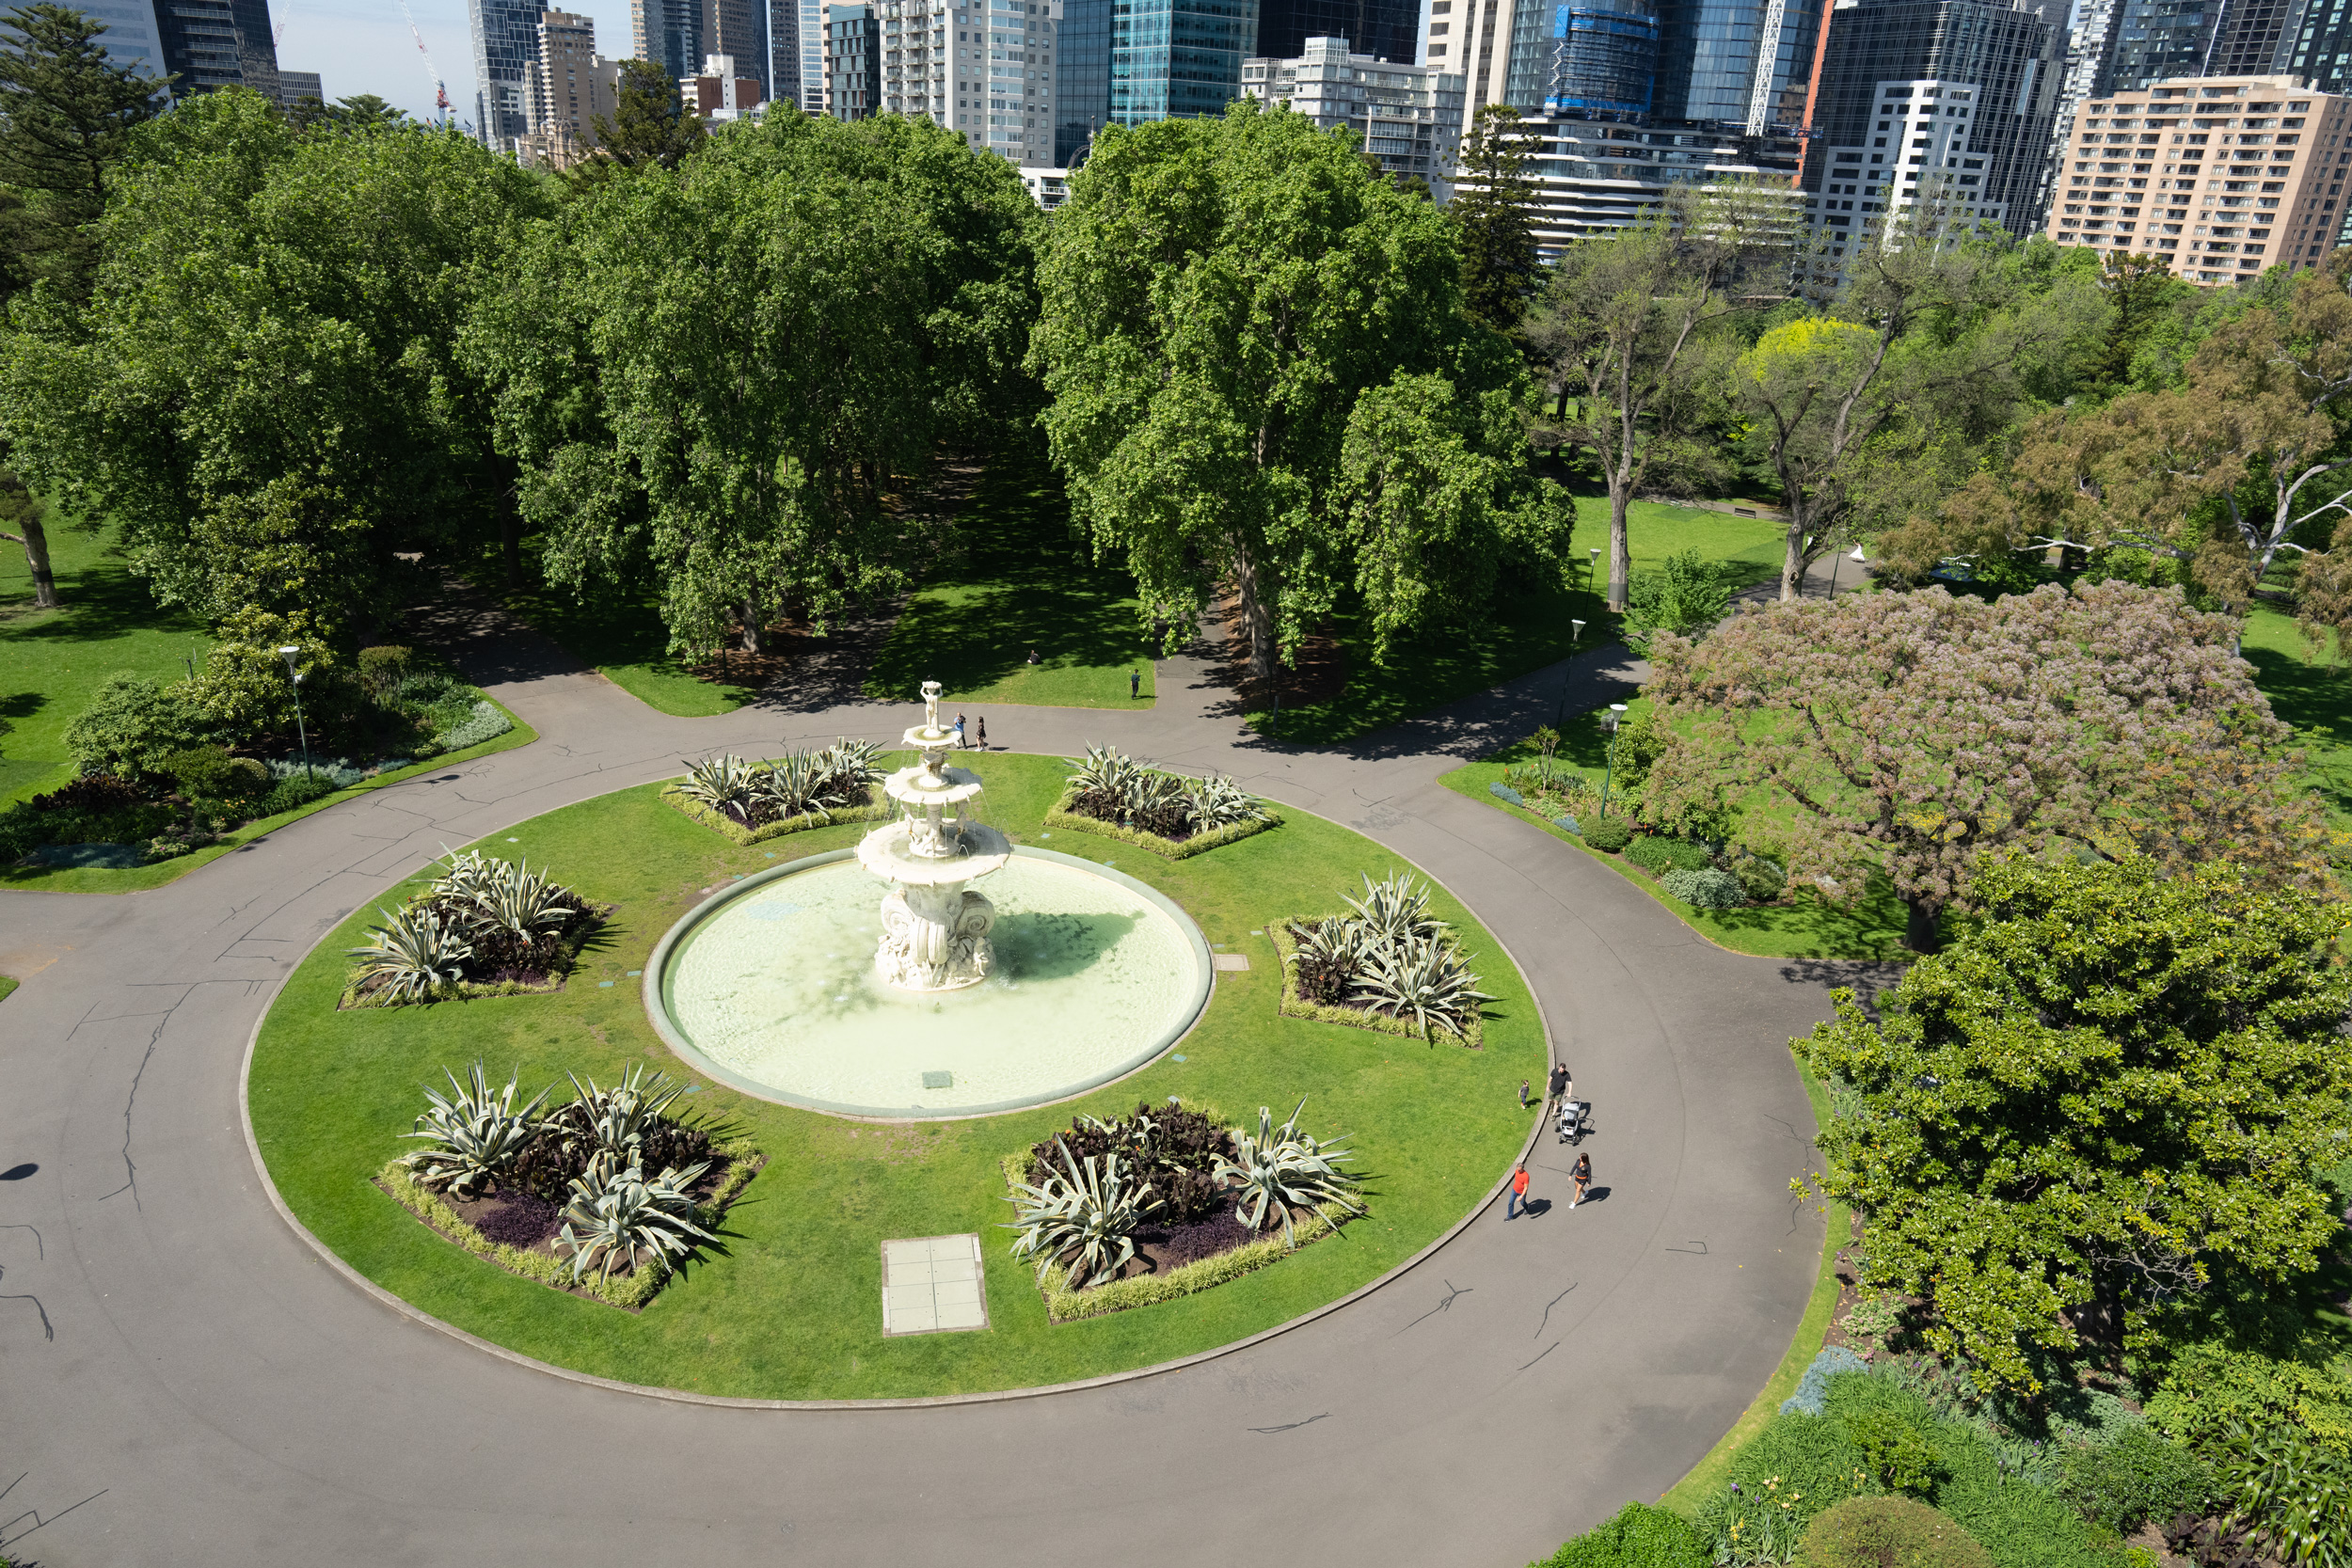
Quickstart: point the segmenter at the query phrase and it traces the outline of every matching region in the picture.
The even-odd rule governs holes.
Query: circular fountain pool
[[[846,850],[809,858],[745,880],[691,911],[664,937],[645,970],[645,1001],[654,1023],[670,1046],[707,1073],[758,1097],[823,1111],[886,1117],[949,1117],[993,1114],[1070,1097],[1136,1069],[1176,1041],[1200,1015],[1212,985],[1212,957],[1196,925],[1166,895],[1104,865],[1049,851],[1022,847],[985,884],[997,911],[992,934],[995,961],[985,982],[947,992],[905,991],[884,983],[875,970],[882,885]]]

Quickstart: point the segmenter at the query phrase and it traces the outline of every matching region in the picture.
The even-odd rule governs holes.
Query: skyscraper
[[[1064,0],[1056,66],[1056,114],[1054,164],[1067,168],[1082,163],[1091,138],[1110,119],[1110,54],[1116,0]]]
[[[237,86],[252,87],[275,103],[279,93],[274,31],[266,0],[173,0],[152,7],[162,53],[161,70],[174,73],[173,95],[180,97]],[[100,15],[113,25],[119,25],[114,19]]]
[[[698,41],[704,57],[724,55],[736,62],[733,69],[740,75],[760,82],[763,103],[774,97],[771,53],[768,0],[703,0]]]
[[[1282,103],[1311,119],[1320,131],[1347,126],[1361,137],[1363,150],[1391,179],[1442,180],[1462,130],[1462,79],[1458,74],[1351,52],[1346,39],[1310,39],[1305,54],[1295,58],[1253,57],[1244,63],[1243,92],[1264,103]]]
[[[1419,0],[1259,0],[1255,52],[1260,57],[1293,58],[1303,56],[1307,38],[1344,38],[1352,52],[1391,62],[1412,63],[1416,57],[1420,14]]]
[[[1659,8],[1661,37],[1655,112],[1663,118],[1692,123],[1739,125],[1750,135],[1761,135],[1775,127],[1793,127],[1801,119],[1818,38],[1821,0],[1663,0]]]
[[[106,27],[97,43],[116,64],[136,70],[142,68],[148,74],[160,79],[169,71],[154,6],[148,0],[116,0],[88,9],[85,13]]]
[[[474,120],[476,137],[493,150],[511,150],[531,130],[530,103],[535,84],[539,25],[546,9],[542,0],[468,0],[476,81]]]
[[[2319,90],[2334,93],[2352,93],[2352,5],[2345,0],[2291,0],[2272,70],[2293,73]]]
[[[827,7],[824,40],[824,112],[842,119],[862,119],[880,110],[882,76],[881,22],[874,5],[834,5]]]
[[[702,0],[631,0],[632,47],[633,56],[659,65],[666,77],[676,79],[694,73],[705,55],[702,32],[704,19]],[[470,0],[476,7],[494,0]]]
[[[1120,0],[1113,14],[1110,45],[1110,120],[1131,125],[1175,118],[1221,115],[1229,103],[1240,96],[1240,62],[1256,53],[1257,0]]]

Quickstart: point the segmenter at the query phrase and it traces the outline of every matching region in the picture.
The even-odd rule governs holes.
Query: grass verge
[[[4,1000],[8,995],[19,986],[20,982],[11,976],[0,975],[0,1000]]]
[[[213,641],[193,616],[157,607],[145,583],[113,554],[106,534],[53,525],[49,531],[51,561],[63,609],[35,610],[29,568],[21,546],[0,542],[0,716],[13,730],[0,736],[0,807],[56,788],[75,775],[64,743],[65,730],[84,712],[100,685],[122,671],[166,682],[184,677],[191,666],[201,669]]]
[[[1120,855],[1120,866],[1180,902],[1215,944],[1253,957],[1249,972],[1225,972],[1194,1031],[1144,1070],[1067,1104],[961,1122],[859,1123],[751,1099],[695,1076],[664,1050],[644,1016],[633,976],[663,932],[712,886],[787,860],[854,844],[860,826],[803,832],[786,847],[739,847],[666,806],[653,784],[560,810],[501,832],[487,847],[529,860],[615,911],[562,992],[393,1009],[334,1010],[349,946],[381,900],[330,934],[291,976],[258,1037],[247,1092],[254,1132],[275,1182],[304,1226],[375,1282],[444,1321],[533,1357],[608,1377],[717,1394],[788,1398],[884,1397],[1023,1387],[1114,1372],[1208,1350],[1289,1321],[1375,1279],[1433,1241],[1482,1197],[1525,1140],[1515,1088],[1547,1062],[1540,1015],[1515,968],[1489,965],[1485,1051],[1470,1052],[1278,1016],[1279,973],[1263,925],[1294,909],[1326,907],[1358,877],[1397,865],[1392,853],[1325,819],[1291,813],[1283,827],[1180,862]],[[631,1061],[651,1061],[695,1085],[690,1101],[767,1151],[770,1163],[727,1217],[724,1253],[691,1261],[640,1314],[625,1316],[510,1275],[439,1238],[368,1180],[402,1146],[428,1077],[479,1057],[536,1087],[571,1070],[608,1081]],[[1250,1106],[1293,1104],[1304,1093],[1311,1127],[1356,1134],[1375,1211],[1332,1240],[1194,1295],[1057,1326],[1028,1268],[1009,1257],[1002,1156],[1044,1138],[1081,1111],[1104,1116],[1176,1095],[1246,1117]],[[985,1237],[988,1331],[885,1338],[882,1332],[880,1240],[962,1232]],[[1036,842],[1067,772],[1056,758],[993,753],[959,759],[987,781],[991,820],[1019,842]],[[1432,902],[1475,951],[1500,956],[1500,945],[1441,888]]]
[[[97,867],[23,867],[0,869],[0,888],[41,892],[125,894],[144,891],[168,883],[226,854],[318,811],[400,782],[528,744],[538,737],[535,731],[512,712],[496,704],[516,727],[484,743],[372,778],[291,812],[249,822],[217,842],[186,855],[143,866],[119,869]]]
[[[1015,446],[994,458],[957,520],[961,557],[938,563],[908,601],[871,665],[865,689],[872,697],[902,701],[927,679],[942,680],[949,705],[977,711],[988,704],[1125,708],[1152,705],[1155,693],[1152,651],[1133,576],[1112,563],[1098,563],[1072,526],[1062,483],[1039,454]],[[1140,698],[1129,697],[1129,672],[1142,674]]]
[[[2332,648],[2316,660],[2310,655],[2292,617],[2260,604],[2248,616],[2241,641],[2241,653],[2255,669],[2257,684],[2270,701],[2274,714],[2296,730],[2295,745],[2304,752],[2307,769],[2299,783],[2318,792],[2336,828],[2352,828],[2352,675]]]

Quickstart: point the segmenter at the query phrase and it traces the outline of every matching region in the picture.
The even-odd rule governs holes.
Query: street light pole
[[[1600,547],[1590,547],[1588,553],[1588,593],[1596,592],[1597,558],[1601,552]]]
[[[1614,746],[1623,715],[1629,710],[1626,704],[1612,704],[1602,720],[1603,727],[1609,737],[1604,774],[1604,785],[1600,804],[1600,816],[1606,817],[1609,794],[1613,773],[1613,755]]]
[[[1562,689],[1555,718],[1555,729],[1565,722],[1565,705],[1572,671],[1564,671]],[[1581,619],[1572,619],[1572,648],[1581,642],[1581,633],[1586,622]]]
[[[297,714],[297,723],[306,777],[313,772],[307,742],[307,724],[300,703],[299,689],[302,673],[294,665],[294,657],[300,651],[299,645],[286,645],[278,649],[288,669]]]

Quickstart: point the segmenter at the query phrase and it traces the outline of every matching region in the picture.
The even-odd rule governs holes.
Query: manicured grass
[[[1335,617],[1338,639],[1345,654],[1349,678],[1336,698],[1294,707],[1286,700],[1277,726],[1268,711],[1250,714],[1250,724],[1290,741],[1311,744],[1341,743],[1543,667],[1613,638],[1613,619],[1605,609],[1606,555],[1596,577],[1590,570],[1592,547],[1607,548],[1609,518],[1606,498],[1580,497],[1570,555],[1579,563],[1568,585],[1552,584],[1502,602],[1474,628],[1445,631],[1394,650],[1387,666],[1373,664],[1370,627],[1351,602]],[[1724,564],[1740,586],[1770,579],[1778,570],[1784,532],[1773,521],[1637,501],[1629,514],[1629,540],[1637,575],[1677,550],[1693,548]],[[1580,641],[1571,624],[1580,619],[1587,622]]]
[[[481,744],[385,773],[287,813],[246,823],[215,844],[175,859],[132,868],[75,867],[44,868],[37,866],[0,868],[0,887],[24,891],[116,894],[140,892],[171,882],[217,858],[303,817],[347,800],[393,784],[528,744],[537,738],[537,733],[511,711],[494,703],[514,722],[515,729]]]
[[[900,701],[929,678],[943,681],[948,703],[976,711],[990,703],[1096,707],[1150,706],[1156,694],[1152,652],[1133,577],[1114,563],[1094,563],[1090,547],[1073,531],[1062,483],[1038,454],[1015,447],[995,457],[957,520],[961,559],[940,563],[910,598],[867,673],[867,694]],[[1140,698],[1129,697],[1129,672],[1142,673]]]
[[[49,531],[51,561],[64,608],[35,611],[30,573],[22,546],[0,541],[0,714],[14,729],[0,736],[0,807],[60,786],[74,775],[64,735],[106,679],[123,671],[167,682],[186,676],[190,657],[201,668],[212,642],[195,618],[157,607],[145,583],[110,551],[106,536],[55,525]]]
[[[2275,715],[2296,729],[2296,746],[2305,753],[2307,770],[2301,783],[2318,791],[2337,828],[2352,828],[2352,669],[2338,657],[2311,658],[2292,618],[2267,606],[2256,606],[2249,615],[2241,640],[2241,654],[2255,667],[2257,683],[2270,702]]]
[[[564,590],[547,586],[538,560],[544,541],[535,535],[523,543],[525,586],[506,586],[497,559],[486,556],[471,575],[476,588],[656,711],[681,717],[708,717],[733,711],[756,697],[756,689],[699,677],[668,650],[668,638],[653,590],[613,589],[605,596],[584,602]]]
[[[0,1000],[4,1000],[8,995],[19,986],[20,982],[14,978],[0,974]]]
[[[1216,942],[1251,958],[1250,972],[1222,974],[1203,1022],[1170,1053],[1134,1076],[1065,1105],[971,1121],[860,1124],[762,1102],[707,1083],[692,1103],[739,1120],[772,1161],[727,1218],[728,1255],[697,1262],[636,1316],[515,1278],[437,1239],[367,1180],[397,1152],[427,1077],[482,1056],[496,1071],[516,1064],[531,1089],[573,1069],[609,1081],[634,1060],[693,1077],[658,1043],[628,973],[704,890],[737,875],[854,842],[864,827],[822,829],[744,849],[660,804],[651,784],[549,814],[485,841],[491,853],[522,856],[618,911],[563,992],[401,1009],[333,1010],[352,944],[373,913],[334,931],[292,976],[260,1034],[248,1089],[254,1130],[276,1183],[305,1225],[370,1277],[439,1318],[528,1354],[606,1376],[719,1394],[813,1398],[915,1395],[1038,1386],[1134,1368],[1211,1348],[1287,1321],[1376,1277],[1432,1241],[1478,1201],[1515,1157],[1527,1132],[1516,1086],[1545,1070],[1546,1040],[1531,995],[1496,943],[1440,889],[1435,904],[1459,927],[1492,994],[1481,1053],[1277,1017],[1279,973],[1262,929],[1270,918],[1333,910],[1359,870],[1380,874],[1396,857],[1327,820],[1291,812],[1282,827],[1178,863],[1108,844],[1101,855],[1171,895]],[[1368,1173],[1373,1212],[1343,1232],[1258,1273],[1184,1300],[1058,1326],[1049,1325],[1030,1271],[1011,1259],[999,1159],[1086,1112],[1106,1114],[1174,1094],[1216,1107],[1234,1122],[1307,1095],[1306,1122],[1318,1132],[1350,1132]],[[989,1331],[883,1339],[880,1323],[880,1241],[967,1231],[985,1237]],[[963,759],[987,780],[989,819],[1033,844],[1067,771],[1054,759],[999,753]]]
[[[1887,959],[1910,957],[1899,943],[1905,929],[1905,910],[1884,877],[1873,875],[1861,898],[1841,906],[1813,895],[1790,904],[1720,911],[1701,911],[1669,895],[1659,881],[1616,856],[1597,851],[1544,816],[1494,796],[1489,787],[1501,780],[1506,767],[1531,762],[1538,754],[1533,741],[1522,741],[1486,759],[1457,768],[1440,776],[1443,785],[1513,816],[1605,863],[1708,939],[1730,950],[1762,957]],[[1557,760],[1583,772],[1592,783],[1591,800],[1598,802],[1605,742],[1590,711],[1570,714]],[[1647,704],[1638,701],[1629,705],[1629,716],[1638,719]]]

